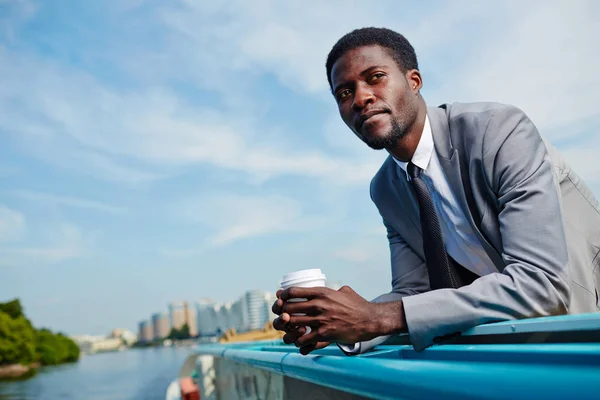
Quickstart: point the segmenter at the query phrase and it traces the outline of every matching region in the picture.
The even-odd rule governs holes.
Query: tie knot
[[[411,162],[409,162],[407,168],[408,173],[411,178],[414,179],[420,176],[422,169],[417,166]]]

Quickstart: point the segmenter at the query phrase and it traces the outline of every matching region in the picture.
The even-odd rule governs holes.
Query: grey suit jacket
[[[403,300],[411,342],[416,350],[421,350],[434,343],[435,338],[463,331],[476,325],[497,321],[561,314],[600,311],[598,296],[600,285],[600,205],[586,186],[552,146],[541,137],[531,120],[517,107],[494,103],[456,103],[428,109],[435,148],[449,183],[481,244],[497,268],[497,272],[482,276],[469,285],[458,289],[430,290],[422,243],[418,206],[412,186],[390,155],[371,182],[371,197],[382,216],[390,246],[392,271],[392,291],[373,300],[377,302]]]

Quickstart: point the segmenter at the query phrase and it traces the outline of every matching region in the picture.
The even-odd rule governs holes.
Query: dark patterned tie
[[[445,249],[440,225],[432,199],[426,184],[421,175],[422,169],[410,162],[407,168],[409,175],[412,179],[413,184],[420,209],[420,217],[422,229],[423,243],[423,247],[427,266],[429,274],[430,286],[432,290],[443,288],[456,288],[460,287],[459,280],[450,264],[450,261]]]

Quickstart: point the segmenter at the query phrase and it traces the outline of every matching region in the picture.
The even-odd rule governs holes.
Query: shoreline
[[[11,380],[16,379],[27,378],[33,376],[37,370],[38,367],[40,366],[39,363],[33,363],[29,365],[18,364],[0,365],[0,380]]]

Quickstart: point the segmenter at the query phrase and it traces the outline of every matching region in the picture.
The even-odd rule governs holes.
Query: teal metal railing
[[[443,343],[437,344],[421,352],[416,352],[407,342],[407,336],[399,336],[365,354],[348,357],[334,345],[302,357],[294,346],[286,345],[279,341],[202,345],[198,347],[198,354],[208,355],[302,381],[368,398],[389,399],[600,399],[600,313],[540,318],[497,323],[479,326]]]

